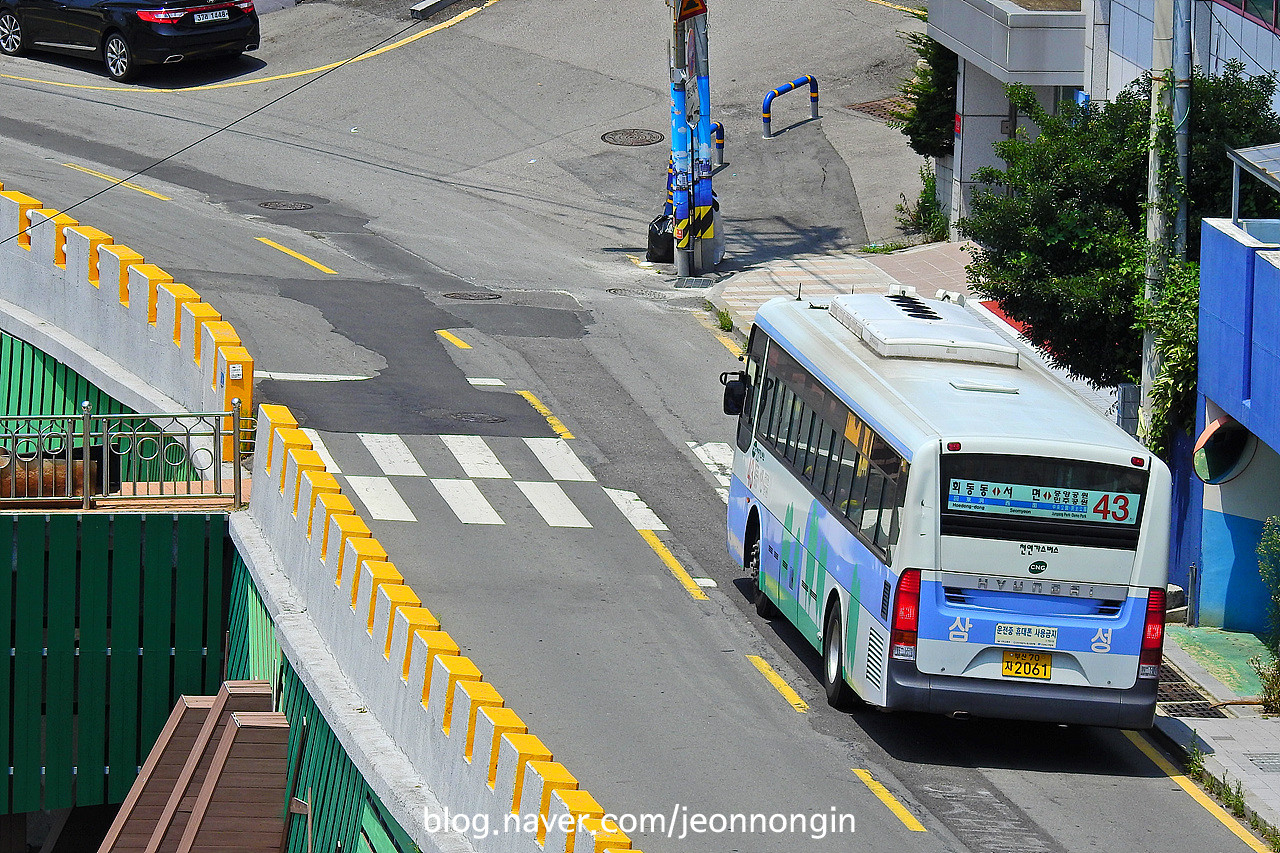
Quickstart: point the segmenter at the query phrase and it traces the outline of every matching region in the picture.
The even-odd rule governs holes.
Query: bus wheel
[[[754,587],[754,603],[757,614],[763,618],[770,619],[777,613],[772,602],[762,588],[762,582],[760,570],[760,543],[758,537],[752,541],[748,550],[747,567],[750,573]]]
[[[823,650],[824,654],[823,677],[828,704],[836,709],[847,710],[851,704],[851,692],[843,677],[843,643],[840,636],[840,611],[838,607],[832,607],[829,612],[824,632]]]

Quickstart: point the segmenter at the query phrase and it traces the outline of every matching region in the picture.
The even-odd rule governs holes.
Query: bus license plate
[[[1051,676],[1051,654],[1011,650],[1004,650],[1003,655],[1002,675],[1006,677],[1043,679],[1048,681]]]
[[[229,10],[225,9],[221,9],[207,12],[198,12],[193,15],[194,23],[202,23],[223,20],[229,20]]]

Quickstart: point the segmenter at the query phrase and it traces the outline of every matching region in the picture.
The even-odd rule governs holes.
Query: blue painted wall
[[[1267,606],[1269,594],[1260,577],[1256,551],[1263,525],[1261,521],[1206,510],[1203,514],[1203,540],[1204,558],[1200,588],[1200,624],[1219,626],[1228,630],[1262,633],[1267,630]]]

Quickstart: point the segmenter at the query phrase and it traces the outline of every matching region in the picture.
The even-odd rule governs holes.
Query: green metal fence
[[[0,541],[11,556],[7,582],[0,583],[0,625],[8,626],[8,654],[0,649],[0,708],[0,768],[0,814],[122,802],[179,695],[215,693],[222,679],[224,624],[224,555],[228,550],[225,515],[81,514],[0,516]]]
[[[233,559],[229,614],[228,679],[266,680],[275,686],[276,706],[290,722],[289,784],[292,795],[310,804],[314,851],[364,851],[368,853],[410,853],[418,848],[387,811],[355,767],[280,648],[272,622],[244,564],[237,554]],[[306,853],[306,816],[291,815],[288,853]]]

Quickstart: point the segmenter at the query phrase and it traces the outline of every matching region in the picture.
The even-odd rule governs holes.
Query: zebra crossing
[[[304,429],[329,472],[341,477],[372,521],[417,522],[425,512],[438,517],[444,506],[460,524],[500,528],[517,519],[526,526],[535,518],[550,528],[593,529],[592,515],[601,520],[600,506],[611,505],[637,530],[666,531],[666,525],[634,492],[600,487],[592,473],[565,439],[538,437],[498,437],[460,434],[407,436],[369,433],[320,435],[316,430]],[[727,501],[728,475],[731,469],[732,449],[727,443],[688,443],[691,450],[723,486],[716,491]],[[607,501],[594,500],[602,491]]]

